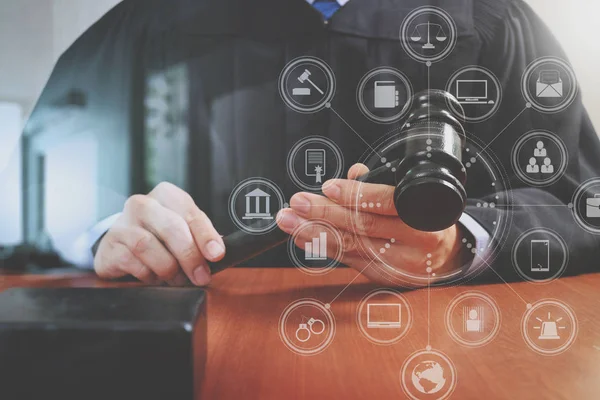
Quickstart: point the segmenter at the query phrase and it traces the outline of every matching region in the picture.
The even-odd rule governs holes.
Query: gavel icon
[[[303,85],[306,81],[308,82],[322,95],[324,95],[324,93],[315,83],[311,81],[310,77],[311,73],[308,69],[305,69],[303,73],[298,77],[298,79]]]
[[[413,100],[412,111],[397,136],[404,138],[404,145],[395,150],[400,158],[390,162],[393,168],[383,165],[356,179],[361,182],[383,184],[394,186],[394,204],[399,217],[404,223],[416,230],[431,232],[439,231],[449,228],[457,222],[466,207],[467,195],[464,187],[467,177],[466,170],[462,163],[462,153],[466,142],[465,129],[449,109],[462,110],[461,104],[449,93],[439,90],[427,90],[416,94]],[[262,235],[252,235],[242,231],[235,232],[225,237],[226,255],[221,261],[209,264],[212,274],[245,261],[286,241],[290,236],[278,229]],[[299,78],[300,82],[308,81],[316,87],[309,79],[310,72],[306,70]]]

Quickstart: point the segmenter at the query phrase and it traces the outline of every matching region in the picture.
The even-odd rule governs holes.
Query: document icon
[[[326,153],[324,149],[307,149],[305,152],[305,175],[308,177],[315,177],[315,183],[322,183],[322,178],[326,172],[325,167],[326,157]]]
[[[392,81],[374,81],[374,107],[377,109],[391,108],[395,108],[399,106],[399,97],[398,90],[396,90],[396,82]]]
[[[594,197],[586,199],[586,217],[589,218],[600,218],[600,194],[595,194]]]
[[[540,72],[538,80],[536,84],[536,96],[539,98],[558,98],[563,97],[563,82],[560,76],[560,72],[556,70],[544,70]]]

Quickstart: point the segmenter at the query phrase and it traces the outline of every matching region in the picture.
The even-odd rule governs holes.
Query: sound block
[[[57,289],[17,289],[0,292],[0,399],[100,399],[104,400],[125,399],[192,399],[194,391],[194,374],[203,374],[206,354],[206,295],[202,289],[174,288],[139,288],[101,289],[79,288]]]

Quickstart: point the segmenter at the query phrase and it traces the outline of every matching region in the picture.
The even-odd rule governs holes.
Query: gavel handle
[[[396,167],[400,164],[400,160],[395,160],[390,162],[390,166],[384,165],[371,171],[370,172],[359,177],[356,180],[361,182],[379,184],[383,184],[392,186],[396,185],[395,179],[396,179],[395,175],[392,171],[392,167]]]
[[[224,241],[226,250],[226,254],[223,259],[217,262],[208,263],[212,274],[217,273],[227,268],[232,267],[248,260],[266,251],[283,243],[288,239],[289,235],[276,227],[274,230],[265,234],[253,235],[240,230],[224,237]],[[372,171],[356,179],[363,182],[387,184],[392,185],[394,182],[394,176],[390,172],[390,168],[383,166]]]
[[[225,245],[226,253],[223,259],[217,262],[208,262],[212,275],[228,268],[232,267],[250,259],[284,242],[288,239],[288,234],[276,227],[272,232],[260,235],[253,235],[240,230],[226,236],[223,239]]]

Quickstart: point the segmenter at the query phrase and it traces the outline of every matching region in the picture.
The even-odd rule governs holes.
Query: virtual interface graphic
[[[541,129],[522,133],[512,145],[511,159],[500,160],[492,150],[490,141],[484,141],[465,129],[493,118],[503,110],[503,84],[492,70],[482,66],[465,65],[453,72],[442,87],[428,87],[426,91],[415,94],[412,83],[403,71],[384,64],[366,71],[356,87],[356,104],[365,119],[372,124],[392,124],[395,128],[375,142],[369,143],[335,108],[336,90],[349,91],[336,85],[335,72],[324,59],[300,55],[290,60],[281,71],[278,83],[281,100],[293,112],[306,115],[307,120],[318,113],[344,125],[366,145],[362,162],[388,198],[375,198],[369,194],[374,183],[368,179],[354,179],[346,197],[337,200],[350,210],[341,226],[318,219],[305,221],[296,228],[288,241],[288,255],[300,272],[315,276],[326,274],[345,261],[348,253],[359,254],[366,269],[387,285],[432,290],[467,283],[485,271],[495,273],[491,265],[506,246],[511,253],[514,272],[529,284],[544,285],[560,277],[569,265],[569,251],[566,240],[550,229],[534,226],[509,244],[515,207],[511,186],[515,184],[544,189],[561,181],[569,164],[569,151],[558,133]],[[433,253],[427,253],[416,265],[397,262],[405,244],[395,237],[383,237],[365,234],[364,213],[385,214],[392,203],[398,209],[404,204],[398,199],[413,193],[420,202],[420,209],[434,213],[448,204],[448,198],[466,198],[460,224],[472,210],[484,211],[491,228],[485,242],[466,234],[460,237],[461,252],[468,255],[466,263],[443,269]],[[413,62],[421,64],[426,74],[431,74],[437,63],[449,56],[457,45],[457,28],[450,14],[436,7],[421,7],[409,13],[399,28],[399,45]],[[431,323],[431,314],[415,316],[405,295],[393,289],[379,289],[366,294],[356,311],[356,326],[364,338],[377,345],[389,346],[404,339],[414,323]],[[313,135],[292,143],[286,165],[289,180],[302,191],[328,195],[330,181],[345,178],[348,166],[336,141],[324,136]],[[297,355],[310,356],[326,351],[334,339],[336,329],[332,304],[338,297],[328,302],[311,298],[300,299],[290,304],[281,314],[279,334],[285,346]],[[521,331],[525,346],[539,354],[554,355],[569,350],[577,335],[577,318],[570,306],[556,299],[522,299],[524,304]],[[497,337],[502,328],[501,310],[496,301],[487,294],[465,288],[446,308],[444,319],[447,334],[458,345],[475,348],[487,345]],[[515,118],[525,113],[552,114],[562,112],[572,103],[578,91],[572,68],[561,59],[545,57],[533,61],[522,78],[523,109]],[[429,336],[426,347],[408,358],[398,372],[404,394],[413,399],[445,399],[452,395],[458,380],[458,373],[449,357],[433,347]],[[276,227],[276,213],[289,204],[275,184],[257,177],[240,184],[230,197],[230,213],[239,228],[252,234],[267,234]],[[593,180],[583,183],[573,197],[572,203],[563,205],[583,229],[600,235],[600,182]],[[440,158],[447,162],[450,154],[460,165],[441,168],[438,175],[403,186],[401,181],[412,174],[422,178]],[[447,103],[435,109],[434,96],[443,96]],[[425,104],[423,118],[414,118],[420,103]],[[399,217],[411,228],[416,227],[398,212],[388,216]],[[440,188],[439,182],[445,179],[457,185]],[[428,229],[413,229],[413,236],[423,235]],[[454,142],[448,140],[448,130],[455,130]],[[405,167],[412,159],[418,159],[414,166]],[[491,141],[498,139],[510,124]],[[448,197],[448,187],[455,191]]]

